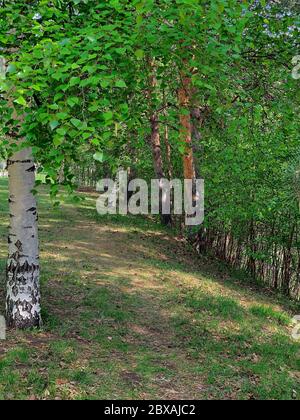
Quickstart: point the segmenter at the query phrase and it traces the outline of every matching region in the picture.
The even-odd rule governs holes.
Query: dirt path
[[[54,302],[57,291],[65,294],[64,301],[71,305],[76,305],[79,312],[82,310],[81,305],[86,297],[84,290],[74,295],[74,289],[66,290],[63,285],[66,279],[74,278],[89,289],[109,290],[110,297],[117,300],[121,312],[125,301],[129,307],[129,313],[125,315],[126,326],[128,330],[123,338],[125,343],[132,347],[143,349],[154,364],[154,371],[172,371],[169,380],[160,372],[151,382],[151,393],[142,392],[140,396],[145,398],[155,395],[165,399],[180,399],[201,398],[204,387],[201,376],[192,374],[187,367],[188,354],[177,345],[170,323],[172,312],[164,298],[172,291],[171,283],[182,284],[180,278],[172,273],[165,273],[160,264],[170,263],[185,259],[184,248],[173,236],[157,231],[142,231],[138,228],[123,228],[119,225],[104,225],[85,216],[83,212],[70,207],[64,209],[65,222],[58,221],[55,227],[41,223],[41,233],[47,232],[56,237],[54,242],[42,241],[42,260],[51,273],[55,272],[55,278],[50,279],[47,285],[47,290],[52,289],[50,301]],[[120,376],[135,389],[143,378],[133,370],[137,363],[134,356],[114,352],[114,357],[126,365]],[[78,318],[78,312],[71,308],[67,312],[65,306],[58,308],[56,304],[51,307],[51,312],[61,317],[69,316],[72,324],[71,317]],[[178,244],[181,249],[181,254],[178,258],[171,252],[175,251],[179,253]],[[153,242],[153,247],[149,247],[149,240]],[[96,325],[100,319],[94,319]],[[177,362],[171,362],[175,358]]]

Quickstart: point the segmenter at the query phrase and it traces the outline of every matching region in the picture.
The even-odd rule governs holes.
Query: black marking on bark
[[[39,270],[39,265],[37,264],[29,264],[28,261],[26,261],[22,264],[20,264],[14,257],[14,259],[10,261],[9,265],[7,267],[8,272],[14,273],[17,271],[18,275],[20,273],[22,274],[30,272],[31,273],[36,271]],[[20,253],[19,256],[21,256]]]
[[[12,272],[13,271],[13,267],[14,267],[13,261],[10,261],[9,265],[7,265],[7,272]]]
[[[36,305],[38,303],[38,299],[37,299],[35,294],[33,290],[32,292],[31,294],[31,298],[33,305]]]
[[[31,208],[26,211],[29,212],[35,212],[36,213],[37,208],[35,207],[31,207]]]
[[[25,262],[21,267],[20,265],[20,269],[19,271],[23,273],[30,271],[30,266],[28,262],[29,261],[25,261]]]
[[[12,328],[24,329],[41,326],[42,323],[40,315],[34,310],[34,306],[40,303],[39,286],[39,265],[35,264],[29,264],[28,260],[22,264],[18,263],[23,256],[17,252],[14,255],[14,260],[10,260],[7,266],[7,276],[8,284],[11,288],[11,295],[8,295],[6,300],[7,316],[7,325]],[[13,297],[18,298],[16,297],[21,293],[28,297],[25,299],[14,300]]]
[[[12,289],[12,294],[16,297],[18,294],[19,290],[17,286],[15,285]]]
[[[25,286],[27,282],[27,279],[23,276],[22,276],[17,279],[17,280],[19,284]]]
[[[18,261],[19,257],[19,253],[17,250],[16,252],[10,255],[9,258],[10,259],[16,261]]]
[[[26,172],[35,172],[35,165],[33,165],[33,166],[26,170]]]
[[[33,161],[29,159],[27,160],[8,160],[7,163],[7,167],[8,167],[14,164],[19,163],[24,164],[33,163]]]
[[[16,313],[13,317],[12,315],[12,311],[9,310],[7,314],[7,323],[10,328],[17,329],[25,329],[39,327],[42,325],[41,317],[39,315],[36,311],[32,314],[28,312],[29,317],[28,318],[24,318],[20,313],[20,309],[18,309]],[[10,307],[14,307],[15,303],[11,302],[10,306],[8,305],[8,309]],[[23,308],[22,304],[20,305]]]
[[[21,252],[23,251],[23,246],[20,240],[18,240],[15,244],[16,248]]]

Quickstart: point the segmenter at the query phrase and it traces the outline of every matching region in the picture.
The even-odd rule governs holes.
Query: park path
[[[96,195],[90,193],[81,205],[66,203],[59,209],[53,209],[46,194],[40,194],[40,223],[43,315],[45,326],[43,330],[24,333],[9,331],[8,340],[0,345],[0,399],[76,399],[80,398],[117,399],[220,399],[291,398],[299,387],[299,369],[297,369],[299,346],[289,340],[290,329],[277,321],[284,319],[284,308],[275,299],[233,279],[230,274],[215,261],[201,259],[191,251],[185,241],[151,221],[138,218],[100,218],[95,211]],[[259,318],[251,312],[258,305],[263,305],[261,314],[266,318]],[[0,222],[0,235],[5,237],[5,211]],[[6,250],[4,245],[0,250],[3,263]],[[264,315],[266,305],[273,310]],[[4,287],[0,293],[4,298]],[[269,319],[269,314],[276,318]]]
[[[122,225],[122,219],[117,223],[106,222],[97,220],[94,201],[96,197],[90,195],[88,202],[79,210],[71,205],[66,205],[48,220],[48,207],[45,213],[41,211],[40,226],[42,271],[47,280],[45,297],[50,312],[72,324],[85,309],[83,304],[90,289],[94,293],[98,289],[108,293],[107,302],[100,301],[105,305],[118,307],[114,317],[124,317],[123,323],[128,331],[123,341],[134,351],[124,354],[114,350],[114,357],[122,366],[121,371],[125,381],[136,391],[140,388],[140,382],[144,380],[143,373],[135,373],[135,368],[140,358],[148,360],[144,369],[154,372],[149,383],[140,389],[138,396],[143,398],[154,397],[169,399],[189,399],[202,397],[204,388],[201,376],[193,372],[189,355],[176,342],[172,318],[178,316],[168,305],[168,295],[199,282],[199,277],[181,270],[177,270],[172,266],[183,264],[191,270],[196,268],[196,263],[191,264],[191,258],[182,240],[162,231],[152,223],[139,221],[137,226],[131,223]],[[59,306],[60,298],[63,294],[64,305]],[[75,290],[73,284],[80,286]],[[100,319],[94,319],[96,325]]]

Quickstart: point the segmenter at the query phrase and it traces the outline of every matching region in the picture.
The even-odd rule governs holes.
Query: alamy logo
[[[4,317],[2,316],[0,316],[0,340],[6,340],[6,322]]]
[[[126,171],[121,170],[118,174],[116,181],[109,179],[104,179],[98,182],[97,189],[101,194],[97,201],[97,212],[102,215],[109,214],[156,215],[160,214],[169,215],[173,214],[178,215],[185,214],[185,223],[189,226],[196,226],[202,224],[204,220],[204,180],[198,179],[194,181],[185,179],[184,184],[178,178],[170,181],[166,179],[156,180],[151,180],[151,192],[146,181],[141,179],[135,179],[128,182],[128,175]]]

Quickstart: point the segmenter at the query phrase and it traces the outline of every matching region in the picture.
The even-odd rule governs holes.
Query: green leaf
[[[92,134],[90,132],[86,132],[82,134],[82,138],[85,140],[91,137]]]
[[[53,144],[56,146],[58,146],[62,144],[64,140],[64,137],[59,136],[55,136],[53,139]]]
[[[102,152],[98,152],[93,155],[93,159],[99,162],[103,163],[104,159],[104,153]]]
[[[79,128],[83,125],[82,124],[81,120],[73,118],[72,120],[71,118],[71,124],[77,128]]]
[[[113,118],[113,113],[110,111],[108,111],[102,114],[105,121],[111,121]]]
[[[59,105],[55,104],[51,104],[53,105],[49,105],[48,108],[52,110],[58,110],[59,109]]]
[[[61,113],[57,113],[56,116],[59,120],[66,120],[69,116],[70,115],[64,112],[59,112]]]
[[[89,106],[88,110],[90,111],[88,112],[94,112],[98,110],[99,106],[96,104],[92,104],[94,105]]]
[[[14,101],[14,102],[25,107],[27,106],[27,103],[24,97],[21,96]]]
[[[110,83],[108,80],[101,80],[100,82],[100,86],[103,88],[105,88],[109,87]]]
[[[127,86],[124,80],[117,80],[115,84],[116,87],[119,88],[126,88]]]
[[[139,49],[135,51],[135,56],[139,59],[143,59],[145,54],[144,50],[140,49]]]
[[[73,77],[70,79],[69,86],[71,86],[72,87],[76,85],[80,84],[81,80],[79,77]]]
[[[99,146],[100,142],[99,139],[92,139],[91,142],[92,145]]]
[[[67,99],[67,104],[71,107],[73,107],[79,103],[79,98],[75,97],[71,97]]]
[[[55,120],[51,121],[49,125],[50,125],[51,130],[55,130],[55,128],[59,126],[59,122]]]
[[[127,51],[126,48],[119,47],[121,48],[117,48],[115,51],[121,55],[124,55],[126,52]]]
[[[39,92],[43,89],[42,88],[40,85],[36,84],[35,84],[31,86],[32,89]]]
[[[68,131],[64,128],[59,128],[55,131],[62,136],[66,136],[65,135],[67,132]]]
[[[8,65],[7,69],[7,73],[15,73],[17,70],[16,66],[13,64],[9,64],[11,65]]]

